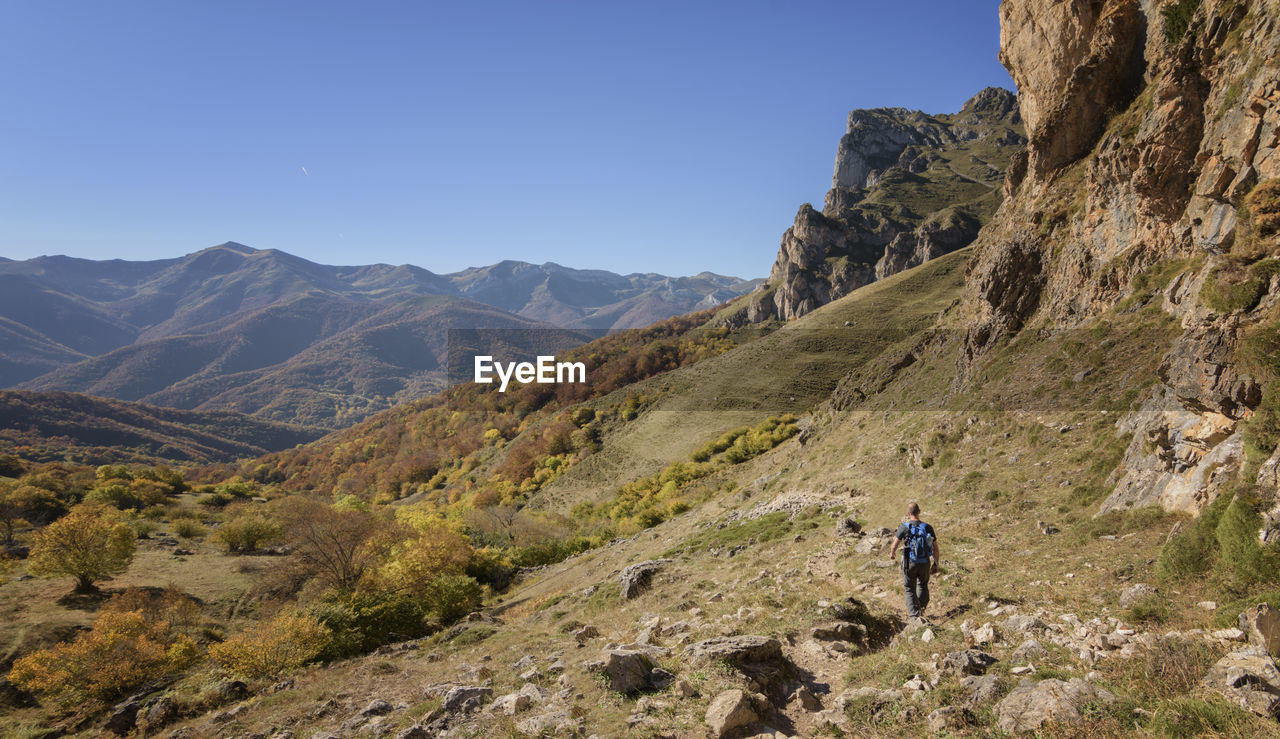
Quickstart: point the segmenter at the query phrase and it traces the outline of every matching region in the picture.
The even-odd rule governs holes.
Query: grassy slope
[[[554,483],[535,504],[546,507],[571,507],[574,503],[608,494],[611,486],[655,472],[672,461],[686,459],[694,449],[731,428],[755,423],[772,414],[803,411],[825,400],[842,377],[904,336],[932,325],[935,315],[959,295],[968,250],[962,250],[910,271],[873,284],[776,331],[725,354],[629,386],[617,394],[661,393],[661,397],[647,412],[612,435],[601,452],[591,456]],[[601,403],[616,402],[616,398],[605,397]],[[860,326],[878,326],[873,333]]]
[[[706,705],[721,689],[745,686],[731,671],[685,659],[680,645],[720,634],[776,634],[813,684],[827,686],[824,703],[850,686],[898,687],[934,655],[963,648],[962,620],[1002,622],[986,613],[993,601],[1053,623],[1061,614],[1120,619],[1145,631],[1214,626],[1215,614],[1193,607],[1197,601],[1221,596],[1210,581],[1163,589],[1169,608],[1163,622],[1140,622],[1118,604],[1119,592],[1131,582],[1154,582],[1153,557],[1177,519],[1151,510],[1093,518],[1095,494],[1125,446],[1114,430],[1115,413],[1092,402],[1100,395],[1123,397],[1152,374],[1163,348],[1123,329],[1161,322],[1152,308],[1110,317],[1111,353],[1101,357],[1079,352],[1075,334],[1033,335],[991,356],[974,390],[946,405],[912,409],[925,393],[946,392],[959,344],[942,340],[877,394],[842,411],[819,403],[841,376],[890,344],[831,344],[792,365],[783,357],[848,320],[892,317],[918,329],[947,304],[961,278],[965,254],[957,254],[856,292],[755,343],[648,382],[670,386],[658,404],[605,439],[605,450],[548,489],[543,505],[559,508],[679,458],[722,429],[756,419],[798,391],[796,403],[814,406],[812,438],[803,446],[795,438],[767,454],[717,473],[713,495],[691,510],[648,530],[531,574],[489,605],[497,624],[479,624],[452,642],[438,637],[404,651],[303,670],[291,689],[250,699],[244,712],[227,725],[191,718],[196,731],[249,732],[287,725],[294,733],[331,730],[374,698],[408,705],[386,718],[387,727],[409,726],[437,705],[421,693],[422,685],[463,680],[467,670],[484,663],[497,696],[520,688],[515,661],[532,653],[542,666],[562,656],[571,705],[589,734],[624,725],[640,704],[609,692],[582,667],[607,643],[631,643],[654,615],[667,624],[686,622],[687,631],[655,639],[672,651],[657,661],[691,683],[700,695],[683,700],[661,692],[634,735],[699,735]],[[878,650],[851,656],[816,655],[802,648],[810,627],[821,620],[819,602],[854,595],[884,616],[902,615],[899,578],[882,551],[855,553],[855,539],[837,537],[832,519],[853,514],[867,527],[895,526],[908,499],[920,501],[943,546],[943,574],[936,579],[931,616],[938,622],[934,643],[900,640]],[[1267,726],[1219,702],[1200,702],[1193,684],[1227,644],[1213,644],[1153,660],[1111,657],[1094,664],[1048,642],[1049,656],[1036,660],[1037,678],[1087,675],[1122,697],[1115,709],[1101,709],[1084,728],[1049,727],[1049,735],[1167,734],[1179,726],[1205,732],[1207,724],[1182,723],[1190,711],[1213,716],[1222,735],[1257,734]],[[935,707],[963,700],[958,679],[947,677],[918,703],[904,702],[874,723],[863,715],[858,735],[887,735],[921,731],[923,716]],[[631,563],[662,555],[675,559],[645,595],[624,603],[617,598],[616,575]],[[792,519],[779,514],[742,525],[730,520],[772,500],[805,497],[810,505]],[[1017,684],[1010,655],[1021,639],[1012,635],[987,649],[1002,660],[992,669],[1005,691]],[[709,393],[763,401],[760,408],[678,411]],[[778,728],[806,736],[814,730],[811,716],[790,706],[774,719]],[[481,715],[463,735],[506,735],[514,729],[511,718]],[[189,676],[176,689],[179,698],[192,698],[217,678],[208,671]],[[579,649],[566,632],[580,622],[596,626],[603,635]],[[975,707],[975,735],[992,735],[993,708]],[[1048,391],[1078,402],[1028,403]],[[552,676],[537,679],[550,694],[561,688]],[[1052,521],[1062,533],[1043,535],[1038,521]],[[337,710],[317,714],[317,707],[333,697]],[[1077,383],[1072,375],[1087,365],[1095,372]],[[1151,718],[1133,714],[1135,705],[1156,713]],[[136,566],[127,578],[148,579]]]

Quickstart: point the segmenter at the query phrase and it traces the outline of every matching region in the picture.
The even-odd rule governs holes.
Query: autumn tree
[[[296,496],[281,501],[277,514],[283,525],[284,538],[293,545],[296,556],[314,570],[323,583],[331,587],[347,591],[355,589],[365,575],[377,562],[379,547],[375,537],[388,528],[377,516],[350,503],[339,506],[332,506],[313,499]]]
[[[38,523],[51,518],[63,509],[61,503],[53,493],[45,489],[15,482],[2,482],[0,486],[0,525],[4,530],[4,544],[13,545],[15,529],[25,523]]]
[[[129,527],[118,521],[107,518],[99,508],[80,506],[35,534],[29,560],[29,571],[33,574],[53,577],[67,575],[77,579],[76,592],[92,592],[96,582],[125,571],[132,560],[135,546],[135,536]]]

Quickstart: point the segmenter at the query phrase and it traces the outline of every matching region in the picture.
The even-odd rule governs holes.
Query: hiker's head
[[[918,504],[914,502],[910,502],[907,507],[907,515],[914,517],[918,517],[920,512],[920,508]]]

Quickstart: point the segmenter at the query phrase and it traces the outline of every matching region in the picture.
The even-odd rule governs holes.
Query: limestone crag
[[[1001,6],[1001,59],[1019,86],[1019,105],[1028,135],[1027,156],[1008,167],[1004,203],[976,241],[960,317],[967,322],[966,346],[957,383],[974,379],[970,373],[996,341],[1032,321],[1060,329],[1080,326],[1125,302],[1137,308],[1154,302],[1176,321],[1179,336],[1152,336],[1170,348],[1159,370],[1160,382],[1139,411],[1118,422],[1118,433],[1133,433],[1132,445],[1112,479],[1115,487],[1102,509],[1155,504],[1196,514],[1243,468],[1244,448],[1240,422],[1251,415],[1263,397],[1259,381],[1239,367],[1237,355],[1244,337],[1277,305],[1274,276],[1251,277],[1246,265],[1280,252],[1278,239],[1250,225],[1246,197],[1257,185],[1280,177],[1280,1],[1203,0],[1184,29],[1166,19],[1162,4],[1132,0],[1006,0]],[[1243,285],[1259,299],[1205,300],[1208,292],[1239,295]],[[1166,283],[1150,285],[1150,276],[1172,264]]]
[[[807,204],[801,207],[791,228],[786,231],[768,281],[758,289],[746,313],[746,320],[794,319],[857,288],[968,245],[998,204],[1006,169],[1024,142],[1015,95],[1005,90],[989,87],[967,102],[958,114],[934,115],[898,108],[853,111],[838,148],[831,187],[821,212]]]

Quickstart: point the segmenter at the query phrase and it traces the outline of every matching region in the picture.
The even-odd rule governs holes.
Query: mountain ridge
[[[617,330],[716,305],[750,290],[758,283],[709,273],[676,278],[650,273],[619,275],[602,270],[577,270],[549,262],[539,265],[511,260],[442,276],[412,264],[324,265],[284,252],[227,242],[175,258],[149,261],[89,260],[58,255],[0,263],[0,384],[35,390],[65,390],[201,410],[226,408],[288,422],[335,427],[441,387],[448,328],[530,329],[555,325],[572,329]],[[387,345],[391,334],[427,345],[415,354]],[[336,348],[332,367],[319,347]]]

